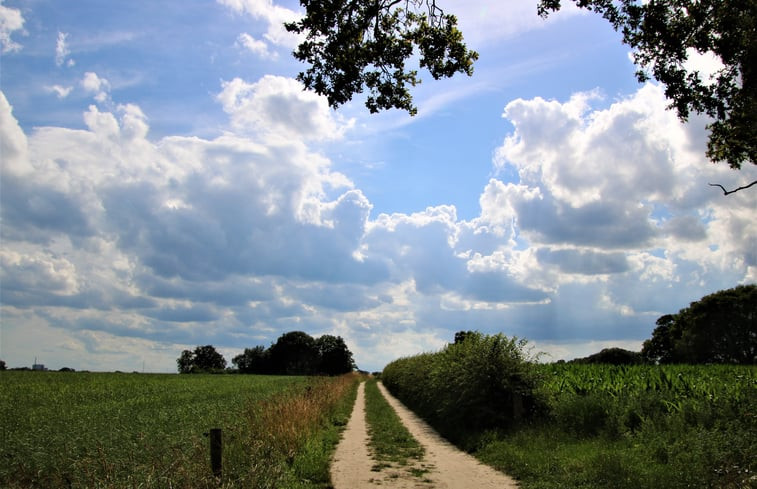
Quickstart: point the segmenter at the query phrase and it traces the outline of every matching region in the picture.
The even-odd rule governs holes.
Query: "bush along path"
[[[406,408],[378,383],[378,389],[410,434],[420,444],[420,449],[415,448],[394,450],[379,447],[381,442],[375,441],[376,436],[370,438],[366,415],[366,404],[365,383],[359,389],[352,415],[335,454],[331,469],[332,481],[335,489],[412,488],[464,489],[473,487],[485,489],[504,489],[517,488],[517,484],[510,477],[487,466],[459,450],[443,439],[430,427]],[[413,443],[406,439],[408,435],[396,435],[401,437],[403,447],[412,447]],[[398,457],[381,455],[382,451],[406,455]],[[373,428],[374,432],[388,429],[378,425]],[[385,420],[389,416],[383,414],[379,417]],[[389,428],[393,433],[395,428]],[[373,385],[368,389],[377,387]]]

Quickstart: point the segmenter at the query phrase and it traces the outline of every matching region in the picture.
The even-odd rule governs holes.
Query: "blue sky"
[[[229,360],[246,347],[269,344],[287,330],[344,336],[360,368],[376,370],[398,356],[438,349],[463,328],[526,338],[553,360],[586,355],[612,345],[638,350],[661,314],[674,312],[709,292],[757,281],[757,192],[744,191],[725,198],[709,181],[734,187],[757,177],[753,164],[739,172],[705,161],[706,120],[694,117],[683,126],[669,110],[659,85],[637,83],[627,49],[603,19],[569,8],[545,21],[536,16],[536,2],[447,1],[442,7],[458,16],[468,44],[481,54],[473,76],[435,82],[426,78],[414,93],[419,112],[415,118],[396,111],[370,115],[359,98],[334,112],[321,97],[304,91],[294,77],[303,67],[289,55],[297,42],[280,24],[298,17],[298,3],[243,0],[177,2],[21,1],[0,1],[0,141],[2,145],[0,281],[0,357],[11,366],[30,365],[35,357],[52,368],[172,371],[182,349],[213,343]]]

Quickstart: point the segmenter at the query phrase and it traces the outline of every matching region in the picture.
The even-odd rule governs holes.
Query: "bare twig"
[[[728,195],[744,189],[746,189],[753,186],[757,184],[757,179],[749,184],[744,186],[739,187],[733,190],[728,191],[725,187],[719,184],[717,184],[709,183],[710,186],[715,186],[719,187],[723,190],[724,194],[724,195]]]

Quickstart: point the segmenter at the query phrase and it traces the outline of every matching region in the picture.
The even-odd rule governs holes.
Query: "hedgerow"
[[[501,334],[488,335],[476,332],[466,335],[464,340],[448,345],[438,352],[421,354],[396,360],[386,366],[381,377],[385,386],[405,404],[426,419],[447,437],[454,440],[470,432],[507,428],[532,415],[543,406],[536,389],[538,372],[533,363],[525,340],[507,337]]]

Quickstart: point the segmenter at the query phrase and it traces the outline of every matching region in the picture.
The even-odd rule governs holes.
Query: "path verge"
[[[412,435],[425,449],[425,460],[427,465],[434,468],[425,476],[431,481],[431,486],[438,489],[466,489],[470,488],[485,489],[514,489],[518,487],[514,479],[480,462],[470,455],[461,451],[444,439],[422,420],[395,398],[379,383],[379,389],[393,408]]]
[[[409,466],[383,468],[379,473],[372,470],[376,465],[368,447],[370,442],[366,420],[365,405],[365,386],[361,383],[351,417],[344,432],[342,440],[337,448],[331,470],[332,480],[335,489],[376,489],[380,488],[445,489],[514,489],[518,487],[514,480],[506,475],[481,463],[473,457],[459,450],[441,437],[430,427],[396,399],[379,382],[378,386],[381,393],[413,437],[418,441],[425,451],[423,460],[415,463],[423,472],[422,477],[413,476]]]

